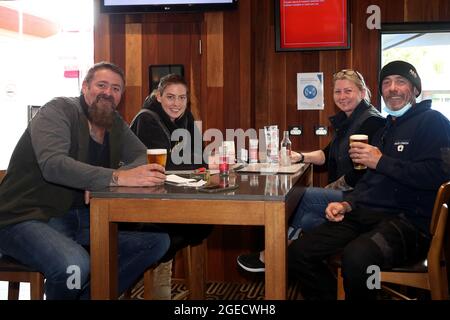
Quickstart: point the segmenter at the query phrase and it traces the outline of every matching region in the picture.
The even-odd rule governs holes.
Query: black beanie
[[[422,89],[421,86],[421,80],[414,66],[408,63],[403,61],[398,60],[389,63],[383,67],[380,73],[379,82],[379,90],[382,95],[382,82],[385,77],[392,75],[399,75],[409,80],[418,91],[416,97],[420,95]]]

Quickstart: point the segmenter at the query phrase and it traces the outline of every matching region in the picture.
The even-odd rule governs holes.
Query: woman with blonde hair
[[[376,131],[384,126],[385,120],[378,111],[370,103],[370,90],[366,85],[363,77],[358,71],[350,69],[343,69],[333,75],[333,99],[340,111],[329,119],[334,131],[333,137],[328,145],[323,150],[301,153],[293,152],[293,161],[312,164],[326,167],[328,171],[328,185],[324,188],[311,187],[306,189],[296,211],[291,219],[288,234],[289,243],[296,239],[301,231],[307,231],[326,221],[325,214],[325,208],[329,202],[342,201],[344,192],[349,192],[366,170],[354,170],[352,161],[349,155],[349,137],[353,134],[365,134],[369,136],[369,142]],[[238,265],[248,272],[265,272],[264,257],[264,251],[260,252],[240,255],[237,259]]]

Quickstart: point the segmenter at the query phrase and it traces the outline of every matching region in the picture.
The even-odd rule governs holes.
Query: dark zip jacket
[[[355,208],[359,207],[396,214],[402,213],[415,225],[428,235],[432,211],[436,194],[439,186],[450,179],[448,157],[450,146],[450,122],[440,113],[431,109],[431,100],[425,100],[415,105],[402,116],[395,119],[388,115],[386,127],[379,131],[374,138],[373,144],[379,148],[382,154],[375,170],[370,169],[359,181],[354,190],[344,198]]]
[[[349,117],[342,111],[329,118],[331,124],[334,130],[334,135],[328,146],[323,150],[326,157],[326,162],[328,169],[328,182],[331,183],[344,176],[345,180],[348,185],[353,187],[364,172],[364,170],[354,170],[352,161],[348,154],[349,146],[349,136],[355,134],[365,134],[369,136],[369,143],[376,132],[384,126],[385,120],[378,111],[364,100],[362,100]]]

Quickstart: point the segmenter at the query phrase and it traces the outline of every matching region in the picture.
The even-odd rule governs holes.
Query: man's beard
[[[103,94],[99,94],[96,98],[92,105],[88,107],[88,118],[94,125],[110,130],[112,127],[114,119],[114,112],[117,106],[114,104],[114,100],[112,96],[110,96]]]

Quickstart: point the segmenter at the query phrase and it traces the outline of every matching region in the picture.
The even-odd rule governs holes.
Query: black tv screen
[[[179,12],[198,11],[221,10],[231,9],[235,8],[238,0],[101,0],[101,12],[106,13],[134,13],[157,12]]]
[[[162,65],[149,65],[148,71],[149,73],[149,94],[155,89],[157,88],[160,80],[163,76],[174,73],[180,75],[184,78],[184,66],[181,64],[166,64]]]

